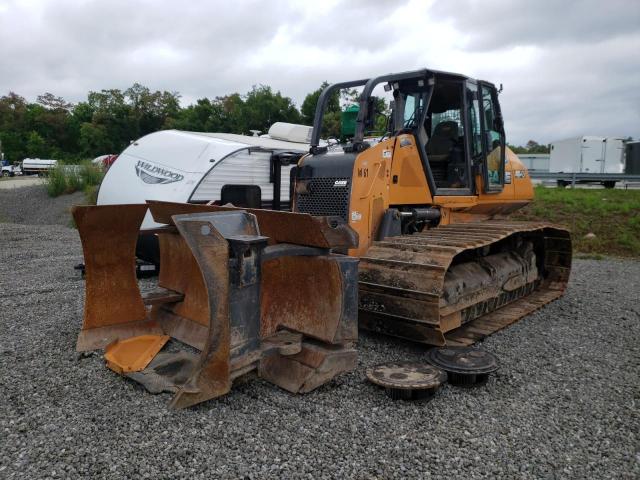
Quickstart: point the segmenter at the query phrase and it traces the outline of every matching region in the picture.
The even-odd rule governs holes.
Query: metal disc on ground
[[[447,377],[446,373],[440,369],[426,363],[414,362],[390,362],[392,363],[381,364],[367,369],[366,374],[368,378],[372,383],[384,387],[388,395],[395,400],[399,399],[408,400],[412,400],[429,398],[433,396],[441,384],[445,382]]]
[[[441,368],[447,372],[449,383],[460,386],[470,386],[484,384],[487,380],[489,374],[495,371],[499,368],[498,360],[496,356],[483,350],[476,349],[469,347],[449,347],[445,348],[434,348],[428,353],[430,362],[435,366]]]

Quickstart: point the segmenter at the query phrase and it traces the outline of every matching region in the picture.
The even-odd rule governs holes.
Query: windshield
[[[416,92],[414,93],[401,93],[403,100],[404,107],[403,116],[403,128],[409,129],[413,129],[417,127],[423,113],[425,102],[425,96],[423,92]]]

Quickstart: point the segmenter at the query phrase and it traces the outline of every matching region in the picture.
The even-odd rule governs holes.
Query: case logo
[[[180,181],[184,179],[183,175],[153,164],[140,160],[136,163],[135,167],[137,175],[142,181],[148,184],[167,184]]]
[[[336,180],[333,186],[336,187],[346,187],[348,182],[346,181],[348,180]]]

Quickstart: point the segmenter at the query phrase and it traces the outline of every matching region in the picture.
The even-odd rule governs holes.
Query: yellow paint
[[[520,208],[533,200],[533,187],[526,168],[518,158],[510,149],[506,149],[505,175],[511,178],[511,183],[505,183],[503,190],[497,193],[483,193],[483,177],[479,175],[475,178],[477,195],[433,196],[429,188],[414,137],[408,133],[394,138],[389,138],[359,154],[354,163],[349,225],[358,232],[360,240],[358,248],[349,250],[350,255],[360,256],[365,253],[373,240],[385,210],[390,207],[413,206],[435,206],[441,209],[441,226],[453,223],[478,222],[490,219],[497,215],[507,214]],[[498,157],[496,151],[489,155],[489,161],[495,162]]]
[[[413,135],[406,134],[398,136],[396,141],[395,146],[391,169],[391,179],[389,187],[389,204],[394,205],[419,205],[430,204],[433,202],[423,167],[416,145],[415,139]],[[397,183],[393,183],[394,177],[397,177]]]
[[[143,335],[120,340],[116,340],[105,347],[105,359],[108,368],[122,375],[126,373],[144,370],[151,361],[168,341],[170,337],[166,335]]]
[[[359,248],[349,250],[349,254],[357,256],[364,254],[373,240],[375,232],[385,211],[389,205],[389,183],[391,163],[391,159],[383,156],[384,150],[393,150],[395,139],[387,139],[359,154],[354,163],[352,182],[352,190],[349,214],[349,224],[358,234],[360,239]]]

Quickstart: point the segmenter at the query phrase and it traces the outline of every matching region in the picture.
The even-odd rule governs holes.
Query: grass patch
[[[97,199],[99,186],[97,185],[86,185],[84,189],[84,193],[85,197],[86,205],[96,205],[97,203]]]
[[[66,176],[64,171],[59,165],[48,172],[48,175],[46,179],[46,186],[47,192],[50,197],[56,197],[66,192],[67,188]]]
[[[85,161],[77,165],[64,165],[60,164],[53,169],[49,171],[46,181],[46,186],[49,196],[54,197],[64,194],[69,194],[78,191],[84,191],[85,193],[92,187],[96,187],[96,191],[102,180],[104,173],[100,167],[93,164],[89,161]]]
[[[640,190],[590,189],[571,189],[549,188],[538,186],[535,190],[535,197],[532,203],[513,215],[513,219],[532,221],[547,221],[567,226],[572,232],[574,251],[589,255],[594,259],[599,255],[609,255],[631,257],[640,257]],[[588,233],[596,234],[594,238],[585,238]]]

